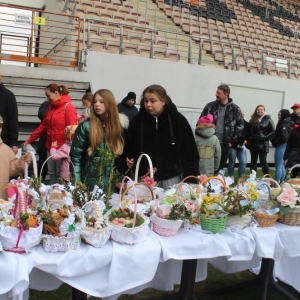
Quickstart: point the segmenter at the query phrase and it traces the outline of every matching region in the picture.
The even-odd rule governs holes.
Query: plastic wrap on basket
[[[119,195],[120,199],[118,206],[112,208],[105,214],[105,218],[112,227],[111,238],[113,241],[123,244],[135,244],[140,242],[144,240],[149,231],[149,219],[142,214],[137,213],[137,196],[135,192],[134,195],[135,199],[134,204],[135,208],[133,212],[127,205],[122,204],[122,200],[128,190],[126,190],[122,193],[124,187],[124,183],[126,179],[131,180],[129,177],[125,176],[122,181]],[[132,185],[133,190],[135,190],[135,184]],[[124,217],[118,217],[112,218],[115,216],[119,216],[121,215]],[[137,226],[136,226],[138,222],[141,223]]]

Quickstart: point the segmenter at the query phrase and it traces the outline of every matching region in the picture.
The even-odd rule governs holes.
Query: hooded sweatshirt
[[[117,104],[119,113],[124,114],[129,118],[129,122],[138,112],[138,110],[135,106],[136,101],[134,101],[134,105],[130,106],[125,102],[128,100],[128,96],[127,95],[118,105]]]

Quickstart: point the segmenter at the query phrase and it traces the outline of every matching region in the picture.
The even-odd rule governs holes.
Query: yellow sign
[[[43,17],[34,16],[34,22],[32,22],[36,25],[40,25],[44,26],[46,23],[46,19]]]

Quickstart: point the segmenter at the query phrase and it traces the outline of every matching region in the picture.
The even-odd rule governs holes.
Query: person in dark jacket
[[[275,147],[274,159],[275,165],[275,179],[278,183],[282,183],[285,179],[286,173],[284,163],[284,155],[287,143],[291,130],[291,129],[294,124],[289,117],[290,115],[289,110],[285,109],[281,109],[278,114],[278,123],[277,123],[274,137],[270,140],[274,148]]]
[[[41,174],[41,169],[44,163],[47,158],[47,154],[46,141],[47,135],[46,133],[40,137],[38,143],[37,150],[38,156],[39,154],[38,169],[38,175],[41,175],[42,179],[42,181],[45,180],[46,177],[48,172],[48,166],[49,165],[45,164]],[[41,121],[43,120],[45,116],[50,103],[48,100],[45,100],[40,106],[40,107],[38,111],[38,116]]]
[[[117,105],[119,113],[124,114],[129,118],[129,122],[138,112],[138,110],[135,106],[136,100],[136,94],[133,92],[129,92],[127,96]]]
[[[159,85],[151,85],[144,90],[142,96],[139,113],[131,120],[128,131],[128,136],[125,145],[125,154],[127,158],[128,166],[132,166],[137,160],[140,154],[144,153],[149,155],[152,161],[153,165],[157,170],[154,175],[155,181],[159,182],[161,187],[166,189],[174,184],[179,183],[181,179],[189,175],[199,175],[199,171],[198,167],[199,161],[199,156],[191,127],[185,117],[179,112],[163,87]],[[139,169],[139,176],[143,176],[147,173],[149,166],[147,160],[143,157]]]
[[[113,93],[106,89],[102,89],[95,92],[92,104],[90,107],[90,114],[88,119],[80,123],[76,129],[70,152],[70,156],[74,166],[77,181],[85,183],[91,192],[96,184],[102,189],[105,194],[109,194],[109,188],[111,192],[114,187],[112,184],[113,169],[117,164],[115,159],[121,157],[126,166],[126,159],[122,156],[124,145],[124,140],[122,136],[122,125],[126,128],[129,122],[127,117],[118,113],[116,102]],[[127,123],[121,124],[121,120],[126,118]],[[115,121],[119,119],[119,123]]]
[[[263,174],[269,174],[269,167],[267,161],[267,155],[269,151],[269,141],[274,137],[275,129],[274,123],[270,116],[266,114],[264,105],[258,105],[255,109],[253,113],[249,122],[249,127],[247,139],[247,146],[250,151],[251,156],[250,171],[252,170],[257,171],[257,164],[258,156],[262,166]]]
[[[293,111],[292,115],[291,113],[287,120],[291,121],[292,123],[293,121],[293,125],[291,129],[292,130],[296,128],[299,128],[300,124],[300,103],[295,103],[291,108]]]
[[[284,155],[284,165],[289,168],[290,168],[298,164],[300,164],[300,127],[299,127],[292,130],[288,140],[286,149]],[[294,178],[299,175],[300,169],[300,168],[296,167],[291,172],[291,178]]]
[[[235,104],[231,98],[229,98],[230,92],[229,86],[225,85],[220,85],[217,89],[216,96],[216,100],[208,103],[203,110],[200,117],[212,114],[214,119],[214,123],[216,127],[216,135],[218,138],[221,145],[222,152],[221,156],[221,160],[218,172],[224,173],[224,169],[228,156],[229,152],[229,148],[239,140],[243,133],[244,127],[244,123],[240,108]]]
[[[18,152],[18,111],[16,99],[14,94],[10,90],[6,89],[2,82],[2,75],[0,72],[0,115],[2,116],[4,124],[3,125],[1,136],[2,139],[5,144],[12,148],[13,151],[16,155]]]
[[[230,147],[229,153],[228,172],[230,177],[234,177],[234,166],[236,159],[237,158],[239,162],[238,173],[239,178],[242,178],[245,172],[247,163],[247,151],[245,146],[247,142],[246,140],[249,124],[244,118],[244,111],[241,111],[243,119],[244,125],[244,129],[243,133],[239,139],[235,142],[233,143],[231,149]]]

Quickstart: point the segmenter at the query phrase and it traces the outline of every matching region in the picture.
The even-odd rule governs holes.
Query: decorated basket
[[[190,206],[188,200],[187,202],[181,193],[179,196],[175,187],[165,191],[164,197],[161,199],[157,199],[155,203],[152,207],[152,213],[150,217],[151,222],[152,230],[158,234],[164,236],[171,236],[176,235],[179,229],[183,223],[185,219],[191,220],[193,212],[193,207],[189,210],[186,208]],[[171,214],[174,216],[170,220]]]
[[[268,209],[268,204],[271,199],[272,190],[270,185],[271,183],[275,184],[276,188],[280,188],[280,186],[278,182],[271,178],[263,177],[260,182],[258,182],[255,188],[257,191],[260,187],[264,186],[267,188],[268,194],[267,192],[262,200],[261,195],[259,199],[260,207],[264,209]],[[271,215],[272,214],[267,214],[259,211],[255,211],[253,216],[254,216],[255,221],[256,220],[260,227],[270,227],[274,225],[276,221],[280,218],[280,214],[279,213]]]
[[[153,213],[150,217],[150,219],[152,223],[152,227],[153,231],[160,235],[168,237],[168,236],[172,236],[176,235],[183,222],[182,220],[170,220],[161,218],[156,215],[156,213]]]
[[[42,234],[43,223],[35,214],[35,212],[28,208],[28,196],[23,186],[22,190],[19,185],[11,185],[9,187],[18,189],[17,190],[16,198],[13,209],[12,214],[6,214],[3,210],[1,213],[4,221],[0,222],[0,238],[3,248],[8,251],[16,253],[23,253],[27,252],[34,246],[39,244],[41,240]],[[8,186],[1,189],[2,190],[7,189]]]
[[[68,208],[62,208],[58,211],[54,212],[48,210],[42,213],[41,214],[42,218],[47,219],[51,218],[56,222],[55,225],[51,224],[44,223],[43,228],[43,233],[42,237],[43,241],[43,246],[46,252],[65,252],[71,250],[75,250],[79,248],[81,240],[80,235],[80,228],[81,226],[78,222],[76,225],[76,214],[79,216],[80,212],[73,213],[72,207],[68,205]]]
[[[149,231],[149,220],[146,216],[137,213],[137,198],[135,186],[131,179],[129,177],[125,176],[122,181],[120,191],[119,198],[120,196],[119,206],[111,208],[106,214],[105,217],[107,220],[108,224],[112,226],[111,239],[116,242],[123,244],[136,244],[144,240]],[[127,191],[122,192],[124,187],[124,183],[127,178],[130,182],[134,191],[134,210],[132,211],[130,207],[126,206],[122,206],[122,200],[125,195]],[[122,211],[128,217],[116,218],[112,219],[113,216],[118,214],[118,213],[122,214]],[[136,226],[137,220],[142,224]]]
[[[100,201],[88,201],[82,208],[84,215],[82,219],[82,229],[81,233],[82,241],[93,246],[97,248],[103,247],[109,238],[111,234],[112,226],[109,225],[107,226],[103,218],[102,209],[105,208],[105,204]]]
[[[209,217],[205,215],[207,214],[202,213],[200,209],[200,223],[202,230],[207,231],[209,231],[215,233],[219,233],[223,231],[225,227],[227,219],[227,214],[223,215],[221,215],[218,217]],[[205,183],[206,183],[211,180],[218,180],[222,184],[224,191],[225,192],[227,188],[226,185],[225,181],[220,178],[221,177],[212,176],[208,177],[201,182],[202,187]]]

